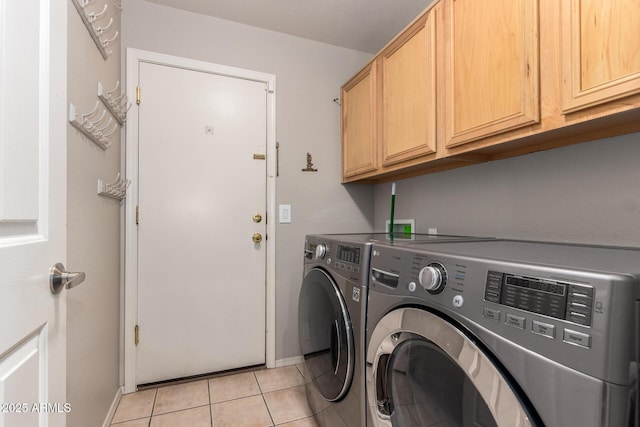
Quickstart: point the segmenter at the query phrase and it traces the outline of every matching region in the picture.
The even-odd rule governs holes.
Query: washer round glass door
[[[429,312],[413,308],[405,308],[389,312],[376,326],[371,338],[367,354],[367,394],[374,424],[378,426],[423,426],[434,425],[443,426],[524,427],[533,425],[527,411],[499,370],[476,344],[450,323]]]
[[[336,401],[341,399],[348,390],[353,376],[354,364],[354,341],[351,322],[344,299],[336,283],[325,271],[314,267],[304,278],[300,292],[299,309],[300,342],[303,355],[305,359],[306,371],[311,375],[311,379],[322,396],[329,401]]]

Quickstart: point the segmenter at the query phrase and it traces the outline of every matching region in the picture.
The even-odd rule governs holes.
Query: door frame
[[[275,223],[276,197],[276,75],[233,67],[137,49],[126,48],[126,90],[127,96],[132,105],[129,111],[125,133],[126,137],[122,155],[124,159],[126,178],[136,181],[138,174],[138,122],[136,100],[136,89],[139,79],[139,64],[143,62],[251,80],[265,83],[267,92],[266,167],[266,212],[267,224],[265,285],[266,289],[266,323],[265,340],[266,350],[265,359],[267,368],[275,367],[275,259],[276,227]],[[136,366],[137,350],[134,340],[138,314],[138,270],[138,244],[136,218],[136,207],[138,199],[137,182],[131,185],[126,194],[124,214],[124,247],[122,296],[121,339],[124,349],[121,369],[123,373],[124,393],[136,391]]]

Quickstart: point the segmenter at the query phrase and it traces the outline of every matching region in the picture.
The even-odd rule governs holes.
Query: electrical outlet
[[[404,238],[405,235],[407,239],[413,239],[412,233],[415,233],[415,219],[394,219],[393,229],[394,237],[400,238]],[[385,232],[388,232],[390,227],[390,220],[386,220],[385,225]]]

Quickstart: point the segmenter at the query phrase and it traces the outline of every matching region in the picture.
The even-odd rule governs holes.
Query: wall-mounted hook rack
[[[128,103],[128,98],[124,92],[118,94],[117,92],[120,87],[120,81],[118,81],[113,89],[109,91],[105,91],[101,82],[98,82],[98,87],[97,92],[99,98],[122,127],[126,119],[127,110],[131,107],[131,103]]]
[[[106,24],[100,23],[105,20],[109,5],[105,3],[102,9],[87,10],[87,6],[91,5],[97,0],[71,0],[80,16],[84,24],[105,61],[112,52],[108,46],[115,41],[119,34],[117,30],[109,37],[106,33],[109,33],[113,23],[113,18],[111,17]],[[122,10],[121,2],[119,3],[113,2],[115,9]]]
[[[111,146],[112,142],[110,138],[116,131],[119,127],[118,123],[114,121],[112,117],[106,114],[106,110],[102,109],[102,115],[99,111],[99,101],[96,101],[96,106],[90,112],[82,114],[77,113],[75,105],[69,103],[69,122],[78,129],[93,142],[101,148],[105,150]]]
[[[98,179],[98,195],[113,198],[119,200],[123,200],[126,196],[126,192],[128,188],[132,181],[121,177],[120,173],[118,173],[114,181],[109,183],[105,183],[100,179]]]

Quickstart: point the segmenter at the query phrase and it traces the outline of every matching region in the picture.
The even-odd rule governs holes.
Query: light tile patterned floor
[[[307,402],[302,374],[298,366],[291,366],[234,374],[215,378],[168,386],[131,393],[123,396],[112,421],[111,427],[227,427],[268,427],[273,426],[296,427],[317,427]]]

